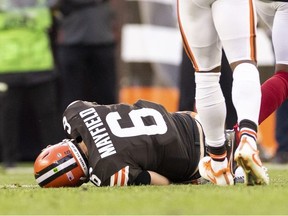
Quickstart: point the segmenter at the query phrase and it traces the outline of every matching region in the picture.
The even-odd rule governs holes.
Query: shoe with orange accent
[[[210,156],[206,156],[200,160],[199,165],[199,172],[202,177],[208,180],[212,183],[221,186],[234,185],[234,179],[232,174],[230,170],[230,165],[227,166],[229,167],[219,170],[218,172],[214,172],[211,166],[211,160],[212,160]]]
[[[246,137],[244,137],[240,142],[238,147],[235,152],[234,158],[238,165],[242,167],[244,171],[245,175],[245,184],[250,185],[268,185],[269,183],[269,177],[267,172],[267,168],[264,167],[259,157],[259,151],[253,147]]]

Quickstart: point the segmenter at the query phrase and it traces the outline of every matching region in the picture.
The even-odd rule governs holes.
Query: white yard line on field
[[[30,188],[28,189],[33,188],[39,188],[39,186],[37,185],[28,185],[12,184],[8,184],[6,185],[0,185],[0,189],[13,189],[26,188]]]

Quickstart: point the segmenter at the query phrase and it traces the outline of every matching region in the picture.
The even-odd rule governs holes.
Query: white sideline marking
[[[10,168],[4,169],[4,173],[7,174],[31,174],[29,173],[33,174],[34,172],[33,168],[31,167],[16,167],[14,168]]]
[[[0,185],[0,189],[12,189],[27,188],[39,188],[39,186],[37,185],[25,185],[11,184],[9,185]]]

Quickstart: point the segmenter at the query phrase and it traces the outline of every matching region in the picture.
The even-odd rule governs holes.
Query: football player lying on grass
[[[48,147],[43,150],[37,158],[34,165],[34,172],[37,183],[42,187],[73,187],[81,185],[89,180],[97,186],[155,185],[182,184],[192,183],[197,184],[208,182],[199,175],[199,160],[207,154],[204,146],[205,140],[201,125],[195,112],[181,112],[169,113],[162,105],[146,101],[140,100],[132,105],[124,104],[100,105],[96,103],[81,101],[75,101],[68,106],[63,115],[63,125],[69,139]],[[233,159],[233,154],[235,150],[235,131],[226,131],[226,142],[227,156],[229,165],[227,169],[221,170],[221,174],[234,176],[236,165]],[[229,178],[221,178],[215,173],[208,180],[218,185],[232,185],[236,182],[229,182]],[[260,184],[247,173],[245,179],[246,184]],[[263,179],[264,183],[268,185],[269,179],[267,175],[267,179]],[[260,116],[263,120],[269,116]],[[244,172],[240,171],[240,180]],[[267,112],[263,115],[271,115]],[[258,157],[258,151],[254,155]],[[260,169],[266,169],[260,165]]]
[[[145,185],[149,184],[158,185],[167,185],[171,183],[201,183],[198,166],[199,160],[206,155],[204,144],[204,135],[200,124],[193,112],[180,112],[170,113],[161,105],[147,101],[140,100],[132,105],[124,104],[102,105],[95,103],[83,101],[75,101],[68,106],[63,115],[63,125],[69,139],[48,147],[43,150],[36,160],[34,165],[35,177],[38,184],[43,187],[78,186],[89,180],[97,186],[108,186]],[[227,156],[231,166],[223,171],[229,175],[233,174],[233,166],[234,132],[230,131],[227,135]],[[224,184],[234,184],[234,182],[222,182],[226,179],[215,179]]]
[[[63,115],[63,125],[69,139],[48,147],[43,150],[37,158],[34,165],[34,172],[37,183],[42,187],[52,187],[79,186],[89,180],[97,186],[108,186],[143,185],[147,184],[158,185],[166,185],[172,183],[193,183],[197,184],[203,182],[199,172],[203,167],[198,164],[200,159],[206,155],[205,140],[201,125],[194,112],[183,112],[169,113],[161,105],[141,100],[133,105],[118,104],[112,105],[100,105],[89,102],[77,101],[69,105]],[[262,96],[259,124],[263,121],[288,98],[288,72],[277,72],[261,86]],[[214,175],[207,179],[216,185],[232,185],[235,183],[222,176],[233,176],[236,166],[233,159],[233,155],[235,144],[235,139],[240,137],[233,131],[226,131],[226,147],[229,166],[217,173],[210,172]],[[269,184],[269,176],[259,180],[249,172],[245,173],[245,183],[249,185],[262,183]],[[202,165],[209,165],[209,156],[207,156],[207,164]],[[258,169],[264,169],[260,163]],[[258,151],[254,155],[258,158]]]

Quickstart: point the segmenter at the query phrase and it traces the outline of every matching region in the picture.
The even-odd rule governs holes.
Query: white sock
[[[258,125],[258,120],[260,111],[261,97],[261,86],[260,82],[259,73],[256,67],[249,63],[245,63],[238,65],[235,69],[233,73],[233,78],[232,97],[233,103],[237,112],[238,120],[238,124],[242,119],[247,119],[252,121]]]
[[[224,132],[226,113],[226,109],[225,100],[219,83],[220,77],[220,72],[206,73],[197,72],[195,73],[196,91],[196,98],[195,96],[196,103],[196,107],[199,117],[202,126],[205,134],[206,142],[209,146],[218,147],[224,144],[225,138]]]

